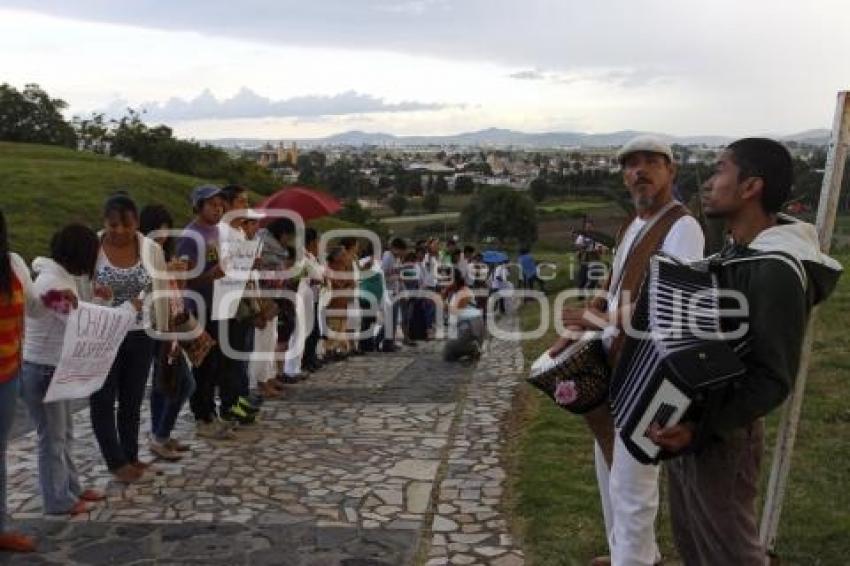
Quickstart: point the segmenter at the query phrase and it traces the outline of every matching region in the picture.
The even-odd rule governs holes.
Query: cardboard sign
[[[68,317],[65,332],[61,357],[43,401],[48,402],[67,399],[87,398],[102,387],[111,368],[120,346],[136,319],[136,313],[130,309],[103,307],[80,301],[77,309],[72,310]]]

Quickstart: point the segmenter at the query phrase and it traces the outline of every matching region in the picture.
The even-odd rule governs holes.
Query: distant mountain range
[[[444,136],[399,136],[383,133],[372,133],[355,130],[332,135],[324,138],[304,139],[285,138],[272,140],[249,138],[230,138],[203,140],[207,143],[223,147],[256,147],[268,142],[275,144],[279,141],[292,142],[309,145],[366,146],[419,146],[428,145],[451,146],[475,146],[549,148],[580,147],[604,147],[621,145],[633,137],[647,132],[629,130],[598,134],[570,132],[526,133],[507,129],[491,128],[478,131]],[[705,145],[712,146],[725,145],[735,138],[727,136],[698,135],[692,136],[676,136],[664,134],[654,134],[671,143],[686,145]],[[814,129],[787,136],[777,136],[780,140],[819,145],[827,145],[830,135],[830,129]]]

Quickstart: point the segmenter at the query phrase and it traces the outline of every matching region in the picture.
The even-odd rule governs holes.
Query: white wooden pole
[[[760,533],[761,542],[769,551],[774,549],[777,536],[781,511],[788,480],[814,338],[813,323],[817,313],[816,307],[810,315],[802,349],[799,369],[793,391],[785,405],[781,416],[762,518]],[[816,223],[821,249],[828,253],[831,244],[845,164],[850,144],[850,91],[841,91],[838,96],[819,204]]]

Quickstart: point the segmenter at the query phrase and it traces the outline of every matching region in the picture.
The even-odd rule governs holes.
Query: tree
[[[549,187],[547,181],[542,177],[537,177],[530,183],[530,192],[533,200],[538,203],[542,202],[548,195],[549,191]]]
[[[401,216],[404,212],[408,205],[408,199],[401,194],[396,193],[388,200],[388,204],[397,216]]]
[[[437,178],[433,186],[433,192],[439,194],[443,194],[448,192],[448,184],[446,180],[444,175],[437,176]]]
[[[0,87],[0,140],[16,142],[37,143],[75,147],[77,140],[73,127],[65,120],[61,113],[67,106],[66,101],[52,98],[36,84],[27,84],[22,92],[4,82]]]
[[[467,175],[461,175],[456,178],[455,183],[455,192],[462,194],[470,194],[474,192],[475,184],[472,177]]]
[[[424,198],[422,202],[423,208],[427,211],[431,213],[435,213],[439,209],[440,201],[439,195],[436,191],[432,191],[427,194]]]
[[[474,235],[479,238],[490,236],[497,238],[501,242],[512,239],[528,246],[537,239],[537,220],[535,204],[526,194],[518,193],[507,187],[489,187],[477,194],[461,213],[461,221],[466,233]]]
[[[72,126],[76,133],[78,139],[82,144],[84,148],[100,153],[106,152],[106,147],[103,142],[111,141],[112,138],[111,123],[105,119],[104,113],[92,113],[90,118],[85,119],[75,116],[72,121]]]

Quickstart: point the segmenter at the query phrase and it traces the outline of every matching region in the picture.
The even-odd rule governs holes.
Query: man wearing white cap
[[[623,323],[647,274],[650,254],[661,251],[684,260],[695,260],[703,257],[704,237],[700,225],[673,196],[673,185],[677,170],[672,151],[668,144],[653,136],[643,135],[632,139],[617,152],[624,180],[635,206],[635,217],[625,226],[616,250],[605,298],[592,304],[586,309],[565,309],[564,322],[566,326],[603,330],[603,340],[611,367],[616,367],[624,336]],[[596,436],[595,461],[611,557],[597,557],[592,564],[651,565],[660,561],[654,526],[659,500],[658,480],[659,470],[657,466],[641,464],[630,454],[616,433],[602,439],[594,428]],[[610,423],[610,409],[605,405],[601,410]],[[600,329],[599,320],[608,320]]]

